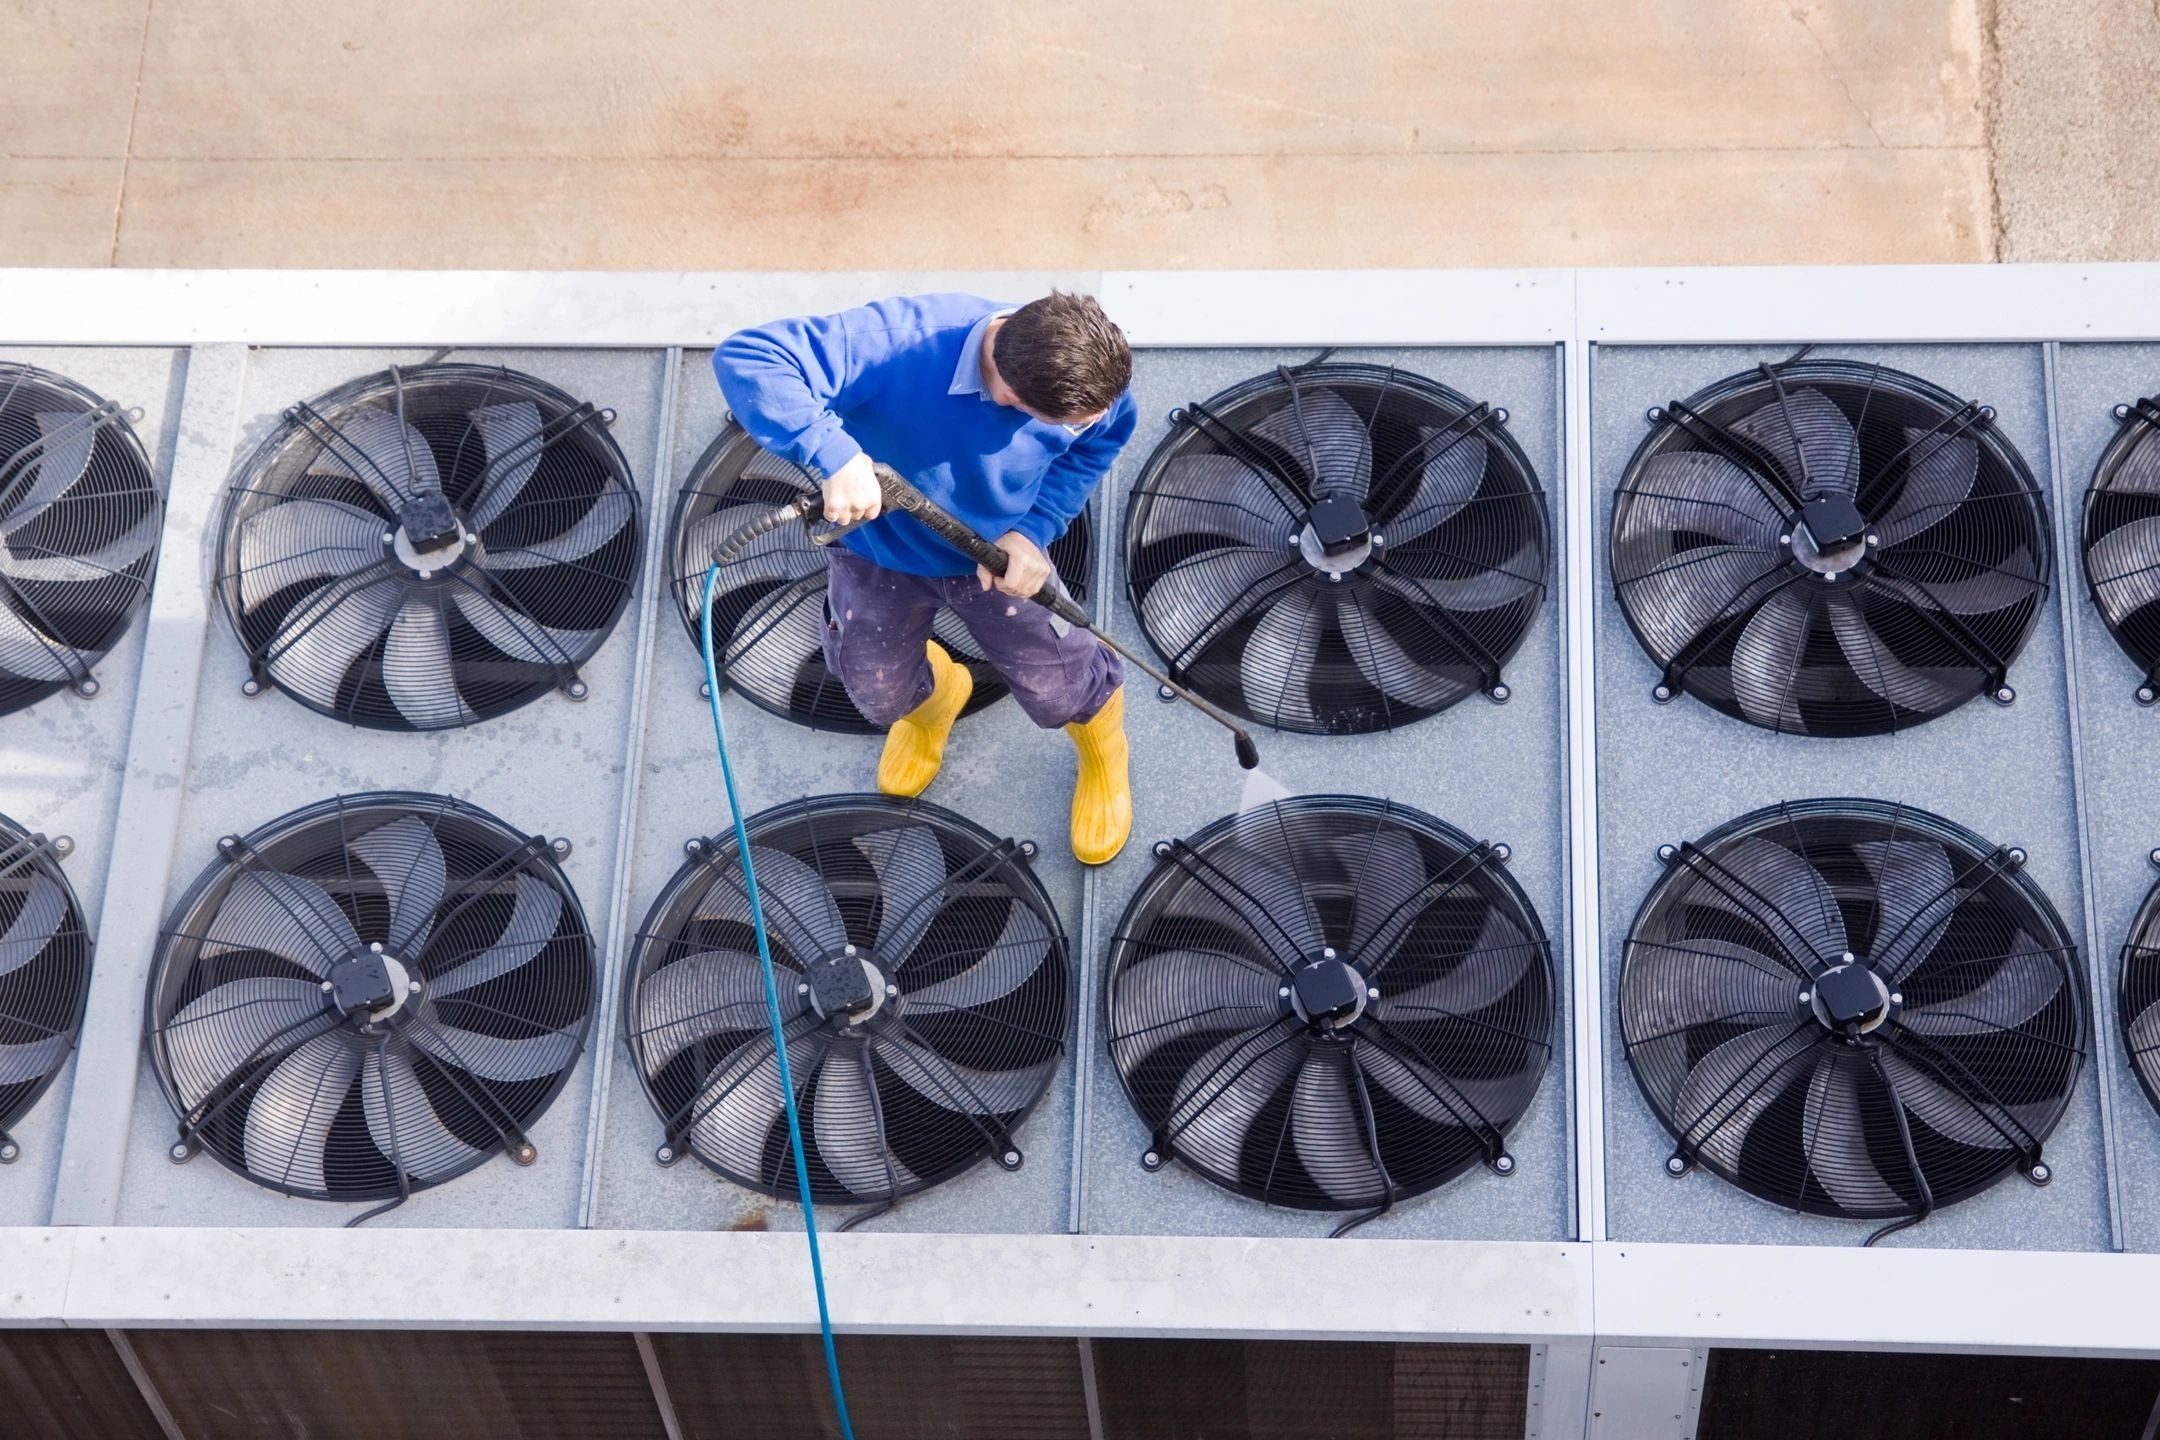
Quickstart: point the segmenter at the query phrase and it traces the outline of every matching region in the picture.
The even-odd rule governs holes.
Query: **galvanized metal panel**
[[[1474,695],[1441,714],[1384,734],[1329,737],[1283,734],[1254,726],[1264,770],[1294,793],[1362,793],[1398,800],[1514,850],[1509,871],[1529,894],[1553,943],[1556,972],[1554,1058],[1530,1110],[1509,1137],[1516,1171],[1504,1179],[1479,1166],[1357,1231],[1368,1237],[1558,1239],[1570,1234],[1569,1196],[1575,1160],[1568,1143],[1570,995],[1567,819],[1563,780],[1566,701],[1560,639],[1565,603],[1557,348],[1531,348],[1339,352],[1339,359],[1404,366],[1511,412],[1507,428],[1529,456],[1548,495],[1555,530],[1553,588],[1505,674],[1514,698],[1501,706]],[[1173,1163],[1151,1174],[1138,1163],[1149,1141],[1096,1037],[1093,1046],[1081,1229],[1109,1233],[1321,1236],[1344,1216],[1271,1208],[1220,1189]],[[1186,706],[1158,703],[1144,679],[1129,690],[1135,801],[1134,841],[1096,879],[1100,942],[1088,960],[1085,1003],[1100,1010],[1104,952],[1126,903],[1157,862],[1150,847],[1238,810],[1245,781],[1220,730]],[[1169,410],[1279,365],[1311,359],[1308,350],[1198,350],[1142,353],[1134,376],[1141,426],[1108,483],[1110,514],[1118,519],[1151,451],[1167,432]],[[1126,598],[1121,565],[1117,583],[1096,609],[1122,642],[1151,654]]]
[[[205,652],[171,885],[165,894],[140,897],[160,915],[216,856],[215,841],[334,794],[376,789],[434,790],[467,799],[522,829],[570,839],[576,849],[564,864],[596,937],[606,933],[634,655],[634,627],[625,620],[582,672],[591,696],[581,704],[553,694],[510,714],[469,728],[416,735],[351,728],[306,710],[277,691],[244,698],[245,654],[221,616],[215,614]],[[178,1168],[167,1159],[175,1122],[147,1064],[140,1077],[120,1218],[126,1224],[167,1225],[211,1222],[326,1226],[343,1224],[365,1207],[287,1198],[226,1170],[206,1155]],[[530,1169],[499,1158],[371,1223],[379,1225],[570,1225],[576,1223],[591,1065],[588,1058],[530,1134],[540,1156]],[[660,352],[486,351],[452,351],[441,358],[523,369],[618,414],[612,431],[641,486],[649,486],[662,370]],[[234,463],[246,457],[292,404],[359,375],[431,358],[426,351],[257,351],[248,368]]]
[[[1603,347],[1595,353],[1593,439],[1598,508],[1595,580],[1602,609],[1598,632],[1599,856],[1604,925],[1608,1233],[1617,1240],[1857,1245],[1874,1224],[1797,1215],[1751,1196],[1702,1170],[1675,1182],[1663,1168],[1674,1144],[1644,1102],[1622,1051],[1616,1022],[1620,953],[1637,908],[1659,874],[1658,845],[1696,837],[1728,819],[1780,800],[1829,795],[1871,796],[1927,808],[2030,855],[2028,871],[2073,925],[2082,903],[2060,615],[2048,604],[2010,676],[2019,698],[2005,709],[1979,699],[1946,716],[1892,736],[1834,739],[1774,735],[1684,697],[1666,706],[1652,702],[1657,669],[1635,640],[1612,593],[1606,546],[1615,488],[1646,429],[1645,411],[1745,368],[1784,357],[1791,348]],[[2098,1102],[2088,1074],[2046,1148],[2056,1178],[2039,1191],[2015,1175],[1886,1242],[1906,1245],[2070,1250],[2106,1248],[2109,1231]],[[2046,486],[2048,452],[2041,351],[2035,346],[1836,347],[1816,353],[1886,363],[1997,407],[1997,423]]]

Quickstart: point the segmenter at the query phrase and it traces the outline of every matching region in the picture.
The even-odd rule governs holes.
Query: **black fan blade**
[[[415,1047],[437,1061],[487,1080],[520,1081],[555,1075],[574,1062],[581,1048],[581,1036],[574,1030],[554,1029],[530,1037],[509,1038],[458,1028],[445,1022],[433,997],[422,999],[416,1019],[404,1032]],[[455,1007],[462,1002],[444,996],[444,1004]]]
[[[2160,494],[2160,440],[2149,432],[2135,444],[2108,478],[2107,487],[2108,491],[2138,494]]]
[[[807,544],[800,529],[783,527],[760,534],[722,567],[716,599],[749,584],[791,582],[825,570],[825,556]],[[719,508],[689,526],[677,551],[686,567],[686,575],[700,583],[715,547],[751,522],[769,516],[777,506],[761,504],[741,504]]]
[[[852,843],[868,858],[877,877],[882,901],[878,933],[874,945],[879,962],[889,969],[898,967],[912,952],[939,913],[948,878],[945,856],[934,832],[924,825],[908,825],[857,836]]]
[[[1371,440],[1365,423],[1345,400],[1328,389],[1293,389],[1291,403],[1287,403],[1253,428],[1254,436],[1268,440],[1289,453],[1312,480],[1315,493],[1330,492],[1363,501],[1370,491],[1372,459]]]
[[[2132,1062],[2142,1071],[2151,1063],[2142,1059],[2160,1047],[2160,1001],[2156,1001],[2144,1007],[2126,1026],[2126,1042]]]
[[[647,1073],[653,1076],[691,1045],[717,1034],[757,1030],[767,1026],[767,1009],[761,969],[756,956],[740,951],[724,950],[694,953],[659,968],[639,985],[636,1000],[636,1036],[642,1049]],[[793,983],[777,986],[783,1023],[802,1013],[802,998]]]
[[[365,1121],[376,1148],[412,1178],[423,1181],[459,1172],[485,1158],[485,1153],[453,1134],[436,1111],[415,1071],[412,1059],[402,1047],[392,1046],[366,1051],[360,1080]]]
[[[276,871],[251,869],[241,872],[233,881],[203,937],[203,958],[238,950],[262,951],[279,957],[319,978],[327,976],[332,965],[366,948],[345,913],[328,891],[312,880]]]
[[[1221,952],[1181,949],[1161,952],[1127,969],[1119,976],[1113,1003],[1115,1016],[1135,1027],[1113,1036],[1112,1044],[1132,1043],[1140,1048],[1142,1057],[1187,1034],[1252,1030],[1283,1014],[1278,990],[1284,979],[1280,971],[1260,968],[1255,962]]]
[[[1762,1024],[1794,1013],[1806,980],[1791,968],[1749,947],[1705,937],[1667,942],[1635,941],[1639,952],[1629,957],[1623,976],[1621,1002],[1624,1027],[1630,1035],[1656,1036],[1696,1025],[1737,1023]]]
[[[1687,893],[1688,903],[1728,911],[1750,925],[1776,933],[1779,928],[1802,943],[1790,957],[1806,968],[1811,961],[1835,961],[1849,948],[1847,934],[1834,892],[1810,863],[1783,846],[1757,836],[1749,836],[1716,851],[1714,860],[1697,867],[1698,882]]]
[[[1949,854],[1940,844],[1930,840],[1861,841],[1855,847],[1875,880],[1878,918],[1869,958],[1872,967],[1890,981],[1900,978],[1925,961],[1939,943],[1960,899]]]
[[[82,666],[72,647],[36,627],[0,595],[0,673],[45,683],[73,680]]]
[[[511,914],[501,934],[487,947],[456,957],[462,961],[430,981],[429,992],[438,997],[450,996],[487,982],[529,963],[545,948],[559,929],[564,911],[563,898],[556,888],[534,874],[520,872],[512,878],[515,895]]]
[[[750,1040],[716,1064],[709,1072],[689,1113],[697,1117],[690,1133],[698,1151],[740,1174],[756,1175],[762,1172],[766,1138],[785,1112],[786,1103],[770,1036]],[[794,1084],[802,1087],[822,1062],[830,1041],[823,1031],[812,1031],[788,1038],[788,1059]]]
[[[1873,578],[1877,587],[1912,604],[1935,611],[1959,615],[1987,614],[2026,600],[2045,588],[2037,562],[2028,547],[2020,545],[2009,557],[1964,580],[1921,580],[1879,569]]]
[[[1802,1025],[1770,1025],[1741,1034],[1710,1051],[1689,1071],[1674,1101],[1673,1116],[1684,1144],[1728,1170],[1736,1170],[1751,1126],[1805,1073],[1792,1063],[1815,1046],[1820,1030],[1810,1021]]]
[[[2095,541],[2087,552],[2087,566],[2098,602],[2111,623],[2120,625],[2138,611],[2160,599],[2160,517],[2144,517],[2115,528]]]
[[[41,1078],[52,1072],[73,1047],[72,1033],[64,1031],[35,1040],[12,1044],[0,1044],[0,1085],[10,1085]]]
[[[548,539],[528,544],[489,547],[486,557],[491,568],[504,571],[535,568],[580,561],[610,541],[630,523],[636,512],[635,498],[623,491],[608,488],[592,498],[589,506],[571,526]]]
[[[451,588],[451,599],[466,622],[496,649],[516,660],[551,666],[566,665],[596,648],[606,632],[545,626],[505,604],[502,600],[468,583]]]
[[[1646,462],[1635,484],[1625,492],[1615,544],[1617,554],[1655,564],[1675,554],[1675,537],[1700,535],[1728,544],[1771,553],[1787,517],[1772,502],[1762,486],[1744,467],[1722,455],[1705,451],[1678,451],[1655,456]]]
[[[1216,1157],[1219,1167],[1233,1170],[1254,1122],[1295,1075],[1308,1046],[1299,1032],[1278,1024],[1256,1034],[1236,1035],[1215,1045],[1188,1067],[1175,1088],[1166,1126],[1175,1147]]]
[[[434,456],[424,436],[395,415],[374,406],[360,406],[334,425],[327,422],[316,432],[325,447],[313,463],[311,472],[357,481],[376,495],[388,514],[395,515],[423,490],[440,490],[440,478]]]
[[[2005,1107],[1944,1081],[1924,1065],[1909,1060],[1897,1047],[1886,1047],[1879,1053],[1898,1102],[1913,1116],[1938,1133],[1961,1144],[1986,1149],[2018,1149],[2042,1133],[2053,1102]]]
[[[1262,953],[1288,962],[1315,956],[1326,944],[1318,914],[1296,876],[1248,850],[1233,846],[1219,849],[1203,859],[1189,856],[1190,882],[1180,888],[1165,914],[1198,919],[1244,931],[1259,941]]]
[[[1628,612],[1657,656],[1668,660],[1678,655],[1696,639],[1719,627],[1730,636],[1738,627],[1733,624],[1765,590],[1764,582],[1779,576],[1783,567],[1777,555],[1761,549],[1703,546],[1636,576],[1618,582],[1629,598]]]
[[[1045,921],[1029,906],[1014,899],[999,937],[977,962],[957,974],[906,995],[909,1014],[937,1009],[960,1010],[988,1004],[1018,989],[1037,973],[1050,952],[1051,936]]]
[[[1381,1018],[1430,1019],[1440,1016],[1473,1014],[1490,1006],[1514,990],[1536,959],[1536,948],[1508,917],[1495,909],[1488,912],[1477,937],[1446,974],[1409,990],[1387,995],[1382,1002]]]
[[[869,1050],[862,1046],[835,1047],[826,1056],[817,1073],[813,1130],[816,1151],[832,1174],[849,1193],[866,1198],[886,1197],[919,1180],[889,1152],[885,1141],[879,1101],[872,1076]]]
[[[1906,1209],[1906,1203],[1879,1172],[1867,1142],[1859,1093],[1860,1059],[1826,1052],[1819,1056],[1806,1093],[1802,1133],[1803,1156],[1813,1177],[1840,1206],[1856,1214],[1875,1214]]]
[[[1851,595],[1828,596],[1826,607],[1834,635],[1853,672],[1869,690],[1900,707],[1928,714],[1954,708],[1972,692],[1967,674],[1957,669],[1918,668],[1905,664],[1876,633]]]
[[[13,972],[38,956],[53,939],[68,916],[69,906],[65,889],[43,874],[33,874],[22,905],[0,939],[0,978]]]
[[[1430,878],[1416,840],[1400,830],[1389,828],[1339,840],[1332,845],[1352,889],[1351,957],[1369,973],[1384,963],[1422,910],[1414,902],[1426,888]]]
[[[444,896],[447,877],[446,858],[432,828],[416,815],[406,815],[353,839],[347,847],[381,882],[390,905],[390,918],[384,947],[392,956],[409,957],[418,952]]]
[[[1449,612],[1465,613],[1491,610],[1519,602],[1544,588],[1543,555],[1537,542],[1528,540],[1513,553],[1466,576],[1453,578],[1408,575],[1394,570],[1382,570],[1374,577],[1376,583],[1414,605],[1436,605]]]
[[[53,553],[29,546],[33,553],[19,554],[0,538],[0,574],[10,579],[41,584],[76,584],[102,582],[123,574],[157,547],[162,534],[163,511],[154,506],[121,535],[88,551],[70,554]]]
[[[1951,515],[1970,495],[1978,474],[1980,446],[1968,436],[1947,435],[1908,427],[1904,430],[1907,446],[1907,471],[1897,498],[1875,526],[1885,549],[1926,531]]]
[[[205,992],[176,1013],[159,1031],[177,1091],[191,1105],[209,1096],[254,1059],[282,1054],[335,1026],[339,1018],[329,1010],[318,982],[257,976],[230,982]]]
[[[37,414],[36,421],[40,432],[39,455],[35,465],[36,480],[0,516],[0,535],[10,535],[36,521],[61,496],[83,478],[91,462],[100,423],[96,412],[50,412]]]
[[[546,447],[543,438],[543,420],[538,407],[527,399],[475,409],[469,418],[480,431],[487,458],[487,476],[471,508],[468,524],[475,533],[491,526],[517,500],[536,471]]]
[[[1200,536],[1271,552],[1284,552],[1298,526],[1299,516],[1277,488],[1245,461],[1226,453],[1175,456],[1140,493],[1152,497],[1147,532],[1151,542]]]
[[[1771,400],[1727,427],[1733,432],[1757,443],[1776,457],[1792,486],[1799,491],[1837,491],[1849,497],[1857,495],[1859,476],[1859,439],[1839,408],[1817,389],[1799,388]]]
[[[1437,1125],[1474,1130],[1500,1127],[1502,1122],[1520,1114],[1542,1075],[1542,1051],[1521,1071],[1496,1077],[1465,1078],[1447,1074],[1405,1047],[1382,1045],[1367,1039],[1358,1047],[1358,1060],[1368,1078],[1419,1116]]]
[[[1300,1165],[1330,1198],[1344,1205],[1372,1204],[1383,1197],[1384,1184],[1353,1088],[1356,1082],[1345,1046],[1312,1046],[1299,1069],[1291,1100],[1291,1131]]]
[[[956,1064],[926,1045],[902,1036],[889,1034],[879,1040],[880,1052],[887,1064],[900,1079],[938,1107],[960,1114],[1005,1115],[1023,1110],[1039,1093],[1056,1067],[1056,1060],[1012,1070],[986,1071]]]
[[[383,640],[404,601],[404,587],[386,578],[361,585],[357,589],[339,584],[329,585],[287,616],[270,648],[270,664],[280,681],[305,698],[326,709],[335,709],[347,674],[353,663]]]
[[[360,1069],[360,1056],[347,1034],[331,1033],[312,1038],[281,1062],[256,1089],[249,1103],[244,1135],[247,1167],[253,1174],[274,1184],[315,1192],[326,1190],[325,1162],[330,1130]]]
[[[439,591],[431,594],[410,593],[390,625],[381,662],[381,679],[399,713],[417,729],[441,728],[473,723],[478,717],[462,698],[451,656],[447,623]]]
[[[1419,485],[1411,498],[1384,527],[1388,543],[1398,548],[1453,518],[1475,495],[1482,484],[1488,460],[1488,443],[1476,433],[1455,432],[1451,438],[1434,440],[1444,432],[1420,426],[1420,443],[1428,447],[1427,457],[1420,468]]]
[[[291,586],[312,580],[349,574],[382,560],[390,522],[355,506],[335,501],[303,498],[284,501],[249,518],[242,527],[239,555],[246,563],[237,571],[243,608],[250,611]]]
[[[1188,658],[1199,653],[1211,641],[1281,589],[1281,581],[1301,562],[1289,553],[1223,548],[1178,562],[1151,582],[1139,604],[1151,628]]]
[[[760,892],[765,925],[800,964],[841,953],[848,941],[845,926],[836,898],[818,872],[787,852],[752,845],[751,856]],[[745,925],[753,924],[738,865],[725,868],[701,898],[695,917],[704,920],[729,920]]]
[[[2060,963],[2021,930],[1995,970],[1980,984],[1953,998],[1927,1004],[1909,1005],[1900,1016],[1901,1025],[1927,1036],[1993,1034],[2018,1028],[2049,1005],[2063,989],[2066,982]],[[1928,973],[1922,968],[1906,978],[1912,984]]]
[[[1806,722],[1799,710],[1795,679],[1801,669],[1814,610],[1814,596],[1788,587],[1771,592],[1741,629],[1731,657],[1732,686],[1748,720],[1781,732],[1806,733]]]
[[[1240,660],[1240,678],[1246,706],[1255,717],[1275,726],[1309,726],[1316,722],[1309,688],[1324,628],[1321,599],[1310,589],[1301,585],[1286,590],[1270,604],[1247,637]]]
[[[1410,653],[1360,595],[1337,600],[1336,614],[1354,664],[1367,681],[1391,700],[1422,709],[1441,709],[1476,687],[1480,675],[1474,665],[1459,662],[1439,668],[1423,663]]]

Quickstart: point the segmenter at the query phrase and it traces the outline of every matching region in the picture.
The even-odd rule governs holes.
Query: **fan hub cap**
[[[888,995],[888,981],[874,962],[849,948],[848,952],[815,962],[808,969],[806,977],[812,1009],[823,1019],[836,1019],[843,1025],[858,1025],[877,1014]]]
[[[409,972],[398,960],[375,951],[367,951],[343,961],[331,968],[328,979],[330,1001],[343,1016],[364,1026],[387,1019],[400,1009],[411,990]]]
[[[1852,498],[1836,491],[1810,496],[1789,523],[1790,548],[1795,560],[1807,569],[1828,577],[1848,572],[1865,559],[1877,537]]]
[[[1338,1029],[1350,1025],[1362,1016],[1368,1002],[1368,988],[1362,976],[1345,961],[1324,956],[1303,963],[1293,971],[1289,999],[1292,1009],[1306,1024],[1327,1029]]]
[[[1370,520],[1361,505],[1350,496],[1326,495],[1311,507],[1295,539],[1302,558],[1314,568],[1332,574],[1341,574],[1356,569],[1370,557],[1377,542],[1372,533]]]
[[[425,497],[406,506],[399,516],[399,525],[390,538],[390,549],[397,562],[420,578],[430,578],[463,557],[476,544],[475,538],[441,497]]]
[[[1879,1027],[1889,1016],[1892,1004],[1891,992],[1885,981],[1859,960],[1835,966],[1819,975],[1813,984],[1810,1005],[1818,1021],[1833,1032],[1846,1033],[1856,1025],[1859,1033],[1868,1033]]]

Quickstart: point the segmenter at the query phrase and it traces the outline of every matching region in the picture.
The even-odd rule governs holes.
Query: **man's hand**
[[[978,566],[978,579],[984,591],[994,587],[1003,593],[1022,598],[1031,598],[1053,579],[1054,568],[1044,551],[1026,536],[1016,531],[1009,531],[996,542],[1008,557],[1007,571],[1003,577],[993,577],[986,567]]]
[[[831,523],[843,525],[877,518],[882,506],[882,493],[875,476],[872,458],[865,453],[859,453],[827,478],[822,485],[823,518]]]

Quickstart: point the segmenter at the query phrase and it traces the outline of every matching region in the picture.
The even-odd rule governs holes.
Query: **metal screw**
[[[2160,847],[2157,847],[2149,853],[2149,861],[2156,866],[2160,866]]]
[[[1166,858],[1170,855],[1172,848],[1168,841],[1157,841],[1151,848],[1151,853],[1158,859]]]
[[[382,543],[386,544],[393,544],[395,537],[394,532],[385,531],[382,535]]]
[[[1376,1001],[1380,998],[1380,990],[1375,987],[1369,987],[1367,991],[1368,999]]]
[[[699,686],[699,694],[701,698],[710,699],[712,692],[710,682],[701,682]]]
[[[557,858],[566,857],[572,853],[573,847],[572,842],[564,837],[557,837],[550,841],[549,849]]]
[[[417,571],[418,578],[425,580],[431,580],[434,572],[430,569],[421,569]]]
[[[1646,419],[1653,423],[1659,422],[1663,417],[1662,408],[1654,406],[1645,411]]]
[[[1003,1156],[1003,1163],[1009,1166],[1015,1166],[1020,1163],[1021,1155],[1015,1150],[1008,1150]]]
[[[672,1164],[676,1157],[673,1147],[664,1145],[655,1150],[655,1160],[662,1165]]]
[[[857,947],[852,944],[845,944],[843,950],[844,955],[849,956],[855,956],[857,953]]]
[[[1157,699],[1165,703],[1170,703],[1176,700],[1176,693],[1168,684],[1157,686],[1156,693]]]
[[[2036,1183],[2044,1184],[2051,1179],[2051,1168],[2044,1163],[2034,1165],[2029,1172],[2032,1180]]]
[[[2112,411],[2114,418],[2120,420],[2127,419],[2130,413],[2130,407],[2126,404],[2117,404]]]
[[[19,1156],[20,1151],[18,1145],[12,1141],[0,1146],[0,1163],[13,1163]]]
[[[1685,1173],[1687,1166],[1686,1162],[1681,1156],[1674,1156],[1669,1158],[1665,1165],[1669,1173],[1677,1176]]]
[[[1513,1157],[1505,1153],[1495,1158],[1492,1167],[1497,1173],[1504,1175],[1512,1173],[1515,1165]]]
[[[75,692],[82,698],[94,698],[100,691],[100,684],[95,678],[86,676],[74,686]]]
[[[2136,693],[2136,701],[2142,705],[2152,705],[2156,699],[2160,699],[2160,692],[2156,692],[2154,688],[2150,686],[2139,687]]]
[[[1839,572],[1833,571],[1822,573],[1820,579],[1825,582],[1833,582],[1839,578]]]
[[[694,856],[703,853],[705,846],[704,840],[693,838],[685,841],[683,848],[687,854]]]
[[[886,994],[890,997],[897,997],[899,992],[896,984],[888,983],[886,987]]]
[[[1848,950],[1841,953],[1841,959],[1842,963],[1852,963],[1855,959],[1854,953]]]
[[[1340,583],[1344,578],[1342,572],[1337,571],[1335,572],[1330,572],[1330,579],[1331,583]]]
[[[176,1163],[183,1163],[191,1157],[191,1148],[184,1142],[180,1142],[173,1145],[168,1152],[170,1159]]]
[[[1322,958],[1331,960],[1336,958],[1336,951],[1331,947],[1323,947]]]
[[[520,1146],[512,1154],[513,1161],[521,1166],[532,1164],[538,1156],[535,1147],[528,1143]]]
[[[334,982],[325,980],[320,983],[320,988],[323,993],[331,993],[334,989]]]
[[[2008,852],[2008,858],[2013,865],[2022,866],[2027,860],[2027,853],[2020,847],[2012,847]]]
[[[1799,993],[1799,1002],[1802,1004],[1812,1004],[1812,991],[1807,989],[1802,989]]]
[[[1889,998],[1891,1003],[1895,1005],[1902,1005],[1903,999],[1901,992],[1892,992]]]
[[[1143,1166],[1150,1169],[1158,1168],[1162,1162],[1158,1153],[1152,1149],[1143,1154],[1142,1159]]]
[[[567,688],[566,692],[569,698],[575,701],[582,701],[588,696],[588,688],[584,681],[574,681]]]
[[[1512,856],[1512,849],[1507,843],[1498,843],[1492,846],[1492,852],[1496,859],[1504,863],[1510,860]]]
[[[1495,418],[1498,422],[1503,424],[1507,423],[1510,417],[1510,412],[1504,408],[1496,408],[1493,412]]]
[[[1654,688],[1652,694],[1655,701],[1659,703],[1666,703],[1673,699],[1674,693],[1671,687],[1661,683]]]
[[[1018,846],[1019,852],[1023,858],[1034,859],[1039,853],[1039,847],[1036,841],[1030,840],[1022,840]]]
[[[261,694],[262,687],[259,682],[251,678],[242,683],[241,692],[244,696],[252,698]]]
[[[1511,688],[1504,683],[1494,685],[1488,693],[1489,698],[1496,703],[1506,703],[1511,697]]]
[[[52,847],[55,853],[63,859],[72,854],[75,848],[75,843],[70,836],[62,835],[52,840]]]
[[[1870,533],[1865,536],[1866,544],[1870,547],[1876,547],[1880,545],[1880,536],[1875,533]]]
[[[383,953],[384,947],[380,942],[371,942],[369,946],[371,953],[379,954]]]
[[[1280,998],[1289,998],[1291,994],[1291,988],[1287,986],[1279,987],[1278,994]]]
[[[803,982],[798,984],[798,994],[808,995],[810,988],[807,982]]]
[[[1374,546],[1382,546],[1385,542],[1385,538],[1384,534],[1376,532],[1370,536],[1370,543]]]
[[[1993,694],[1993,698],[1998,704],[2007,705],[2014,702],[2017,694],[2012,687],[2005,685],[1998,688]]]
[[[1671,861],[1677,854],[1677,849],[1673,844],[1661,844],[1657,850],[1657,857],[1662,861]]]
[[[1779,542],[1782,545],[1790,545],[1792,540],[1792,535],[1788,532],[1780,535]]]

